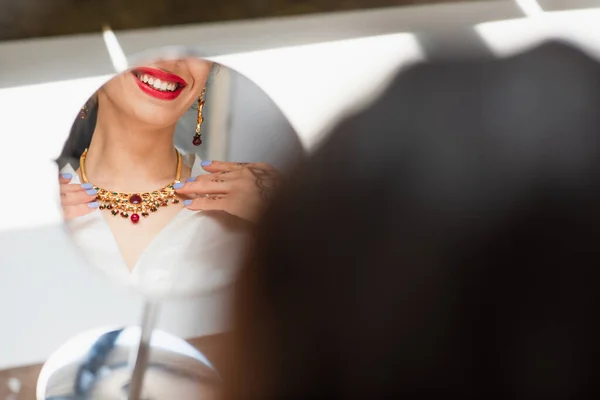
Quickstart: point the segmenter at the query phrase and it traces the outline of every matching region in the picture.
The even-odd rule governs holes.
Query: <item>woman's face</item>
[[[105,84],[100,91],[115,107],[125,114],[147,124],[158,128],[170,126],[176,123],[198,98],[204,88],[212,66],[212,62],[193,58],[171,61],[159,61],[152,64],[136,68],[115,77]]]

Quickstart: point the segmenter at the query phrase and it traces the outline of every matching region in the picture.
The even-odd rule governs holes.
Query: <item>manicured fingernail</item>
[[[95,196],[97,195],[97,191],[95,190],[86,190],[86,193],[91,196]]]
[[[194,182],[196,179],[196,177],[191,177],[187,179],[186,178],[186,182]]]
[[[208,166],[212,164],[212,161],[210,160],[205,160],[207,161],[202,161],[201,164],[202,167],[204,167]]]
[[[173,188],[177,190],[178,189],[182,188],[184,185],[184,183],[180,182],[176,183],[173,186]]]
[[[99,203],[97,202],[92,202],[88,203],[88,206],[91,208],[97,208],[99,207]]]
[[[81,185],[82,188],[86,190],[93,189],[93,185],[89,183],[85,183]]]
[[[185,206],[187,206],[191,204],[192,202],[192,200],[185,200],[184,203]]]
[[[70,173],[65,173],[61,174],[61,176],[63,179],[69,180],[72,179],[72,174]]]

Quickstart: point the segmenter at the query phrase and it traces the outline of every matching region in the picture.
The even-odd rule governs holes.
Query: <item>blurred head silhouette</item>
[[[476,60],[418,66],[400,75],[383,96],[367,110],[344,121],[282,191],[259,231],[249,264],[242,274],[237,299],[235,356],[227,398],[348,398],[429,398],[433,395],[453,395],[476,398],[592,397],[600,391],[600,373],[595,365],[600,353],[597,313],[600,303],[596,269],[600,259],[600,69],[596,62],[578,51],[560,44],[549,44],[510,59],[485,62]]]

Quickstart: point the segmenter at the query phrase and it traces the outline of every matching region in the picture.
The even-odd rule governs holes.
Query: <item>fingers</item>
[[[61,204],[64,206],[73,206],[82,204],[86,204],[94,201],[96,196],[96,191],[92,190],[84,191],[86,190],[80,189],[82,190],[61,193]],[[75,186],[74,184],[70,186]]]
[[[69,173],[59,174],[60,193],[77,192],[75,191],[85,190],[89,191],[93,190],[93,185],[88,183],[82,184],[70,184],[73,175]]]
[[[184,206],[188,209],[196,211],[200,210],[205,211],[212,211],[217,210],[228,211],[229,202],[227,195],[222,195],[219,194],[215,195],[209,195],[198,197],[194,199],[184,200]]]
[[[81,185],[64,183],[60,185],[60,190],[61,202],[63,206],[69,206],[92,202],[96,198],[97,192],[90,184]]]
[[[229,192],[231,189],[231,182],[223,177],[213,174],[208,175],[202,175],[195,178],[194,180],[183,183],[175,184],[174,187],[176,193],[184,195],[203,194],[223,194]]]
[[[61,203],[63,210],[64,216],[67,220],[88,214],[98,208],[99,204],[95,200],[97,193],[91,184],[70,184],[73,177],[72,174],[59,174]]]
[[[256,223],[260,217],[263,209],[256,204],[257,202],[247,198],[240,198],[239,196],[231,195],[218,195],[208,195],[192,199],[185,200],[184,205],[187,209],[195,211],[222,211],[252,223]]]
[[[231,171],[250,167],[259,169],[268,170],[276,170],[270,164],[261,162],[255,163],[225,162],[221,161],[204,161],[200,164],[205,170],[212,173],[226,171]]]
[[[73,205],[75,206],[64,206],[63,209],[64,219],[69,220],[86,215],[92,212],[98,208],[99,204],[96,202],[90,202],[92,203]]]
[[[226,171],[231,171],[237,169],[243,168],[243,167],[248,164],[244,163],[238,163],[218,161],[204,161],[200,164],[205,170],[212,173]]]
[[[76,184],[61,184],[60,187],[60,191],[61,195],[67,193],[71,193],[81,191],[85,192],[89,192],[91,194],[95,192],[95,191],[91,185],[87,184],[82,185]]]
[[[59,183],[62,184],[68,184],[72,179],[72,174],[68,173],[64,173],[59,175]]]

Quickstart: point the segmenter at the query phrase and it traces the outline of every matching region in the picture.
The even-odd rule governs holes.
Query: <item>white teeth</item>
[[[178,87],[177,83],[166,82],[152,77],[144,74],[145,75],[136,75],[138,79],[142,82],[147,84],[158,90],[165,91],[175,91]]]

